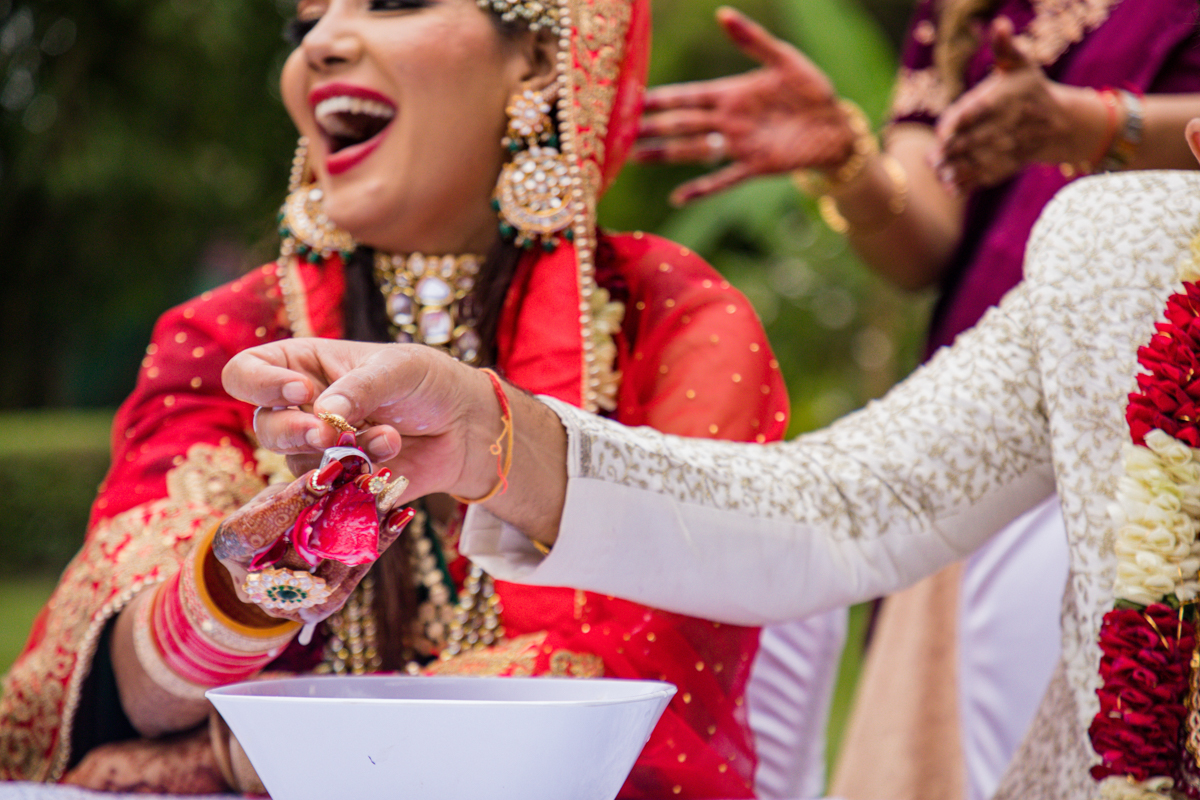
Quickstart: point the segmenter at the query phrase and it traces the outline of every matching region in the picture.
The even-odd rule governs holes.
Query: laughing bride
[[[472,498],[426,497],[409,510],[396,505],[403,481],[352,456],[293,478],[282,459],[257,450],[252,409],[223,392],[220,373],[231,356],[252,346],[291,337],[424,342],[475,365],[491,366],[514,385],[618,420],[678,434],[763,442],[781,437],[788,409],[784,386],[750,304],[689,250],[648,235],[609,235],[595,228],[595,202],[620,168],[635,132],[647,58],[649,11],[646,0],[394,0],[301,0],[291,29],[296,45],[282,73],[282,96],[302,138],[281,220],[280,259],[164,314],[155,331],[136,388],[115,419],[113,464],[95,503],[86,542],[34,626],[27,648],[5,681],[0,708],[0,778],[73,782],[95,788],[194,792],[258,788],[252,771],[217,719],[210,724],[204,689],[274,671],[375,672],[644,677],[673,681],[680,689],[623,789],[623,797],[749,797],[755,763],[742,695],[757,642],[757,628],[717,624],[573,589],[523,587],[494,580],[458,556],[457,541],[464,506],[503,489],[513,434],[476,445],[499,453],[495,486]],[[329,416],[310,444],[333,446],[348,424]],[[361,435],[356,442],[370,456],[378,442]],[[496,379],[499,408],[508,400]]]

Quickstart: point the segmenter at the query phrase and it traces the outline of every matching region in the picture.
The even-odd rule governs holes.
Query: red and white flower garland
[[[1105,615],[1100,634],[1100,710],[1088,731],[1101,763],[1091,768],[1104,800],[1161,800],[1165,798],[1200,798],[1200,772],[1187,746],[1196,636],[1196,601],[1200,586],[1200,271],[1197,258],[1183,271],[1183,290],[1168,299],[1164,315],[1149,343],[1138,350],[1138,361],[1144,372],[1137,376],[1138,390],[1130,395],[1126,415],[1132,441],[1124,446],[1124,471],[1112,511],[1117,527],[1114,549],[1117,559],[1114,608]]]

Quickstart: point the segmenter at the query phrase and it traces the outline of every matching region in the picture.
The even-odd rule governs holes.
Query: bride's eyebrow
[[[306,13],[319,12],[323,6],[327,4],[325,0],[298,0],[295,4],[293,11],[295,17],[300,18]]]

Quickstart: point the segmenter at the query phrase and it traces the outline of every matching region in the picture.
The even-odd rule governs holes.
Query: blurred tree
[[[156,314],[206,285],[229,279],[243,267],[245,244],[270,233],[294,138],[280,104],[272,99],[282,51],[283,10],[270,3],[221,0],[42,0],[32,5],[0,0],[0,237],[6,262],[0,304],[0,407],[115,404],[127,393]]]
[[[277,75],[286,51],[278,35],[292,3],[284,0],[0,0],[0,240],[6,260],[0,306],[0,408],[116,404],[129,390],[153,321],[165,308],[273,256],[275,207],[281,201],[295,135],[278,100]],[[818,425],[878,394],[911,364],[921,318],[909,300],[883,289],[818,221],[786,181],[760,181],[678,212],[664,204],[668,189],[691,173],[686,170],[629,168],[602,206],[602,221],[613,228],[657,230],[700,251],[751,297],[765,320],[796,401],[796,428]],[[867,11],[855,0],[747,0],[739,6],[803,48],[831,74],[840,89],[879,117],[895,70],[892,44],[912,0],[871,0]],[[751,66],[722,36],[713,22],[714,0],[657,0],[653,83],[725,75]],[[891,20],[886,35],[876,19]]]

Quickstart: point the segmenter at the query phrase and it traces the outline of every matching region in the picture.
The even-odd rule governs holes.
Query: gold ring
[[[358,429],[352,425],[342,416],[331,412],[320,412],[315,415],[323,421],[341,432],[357,433]]]

